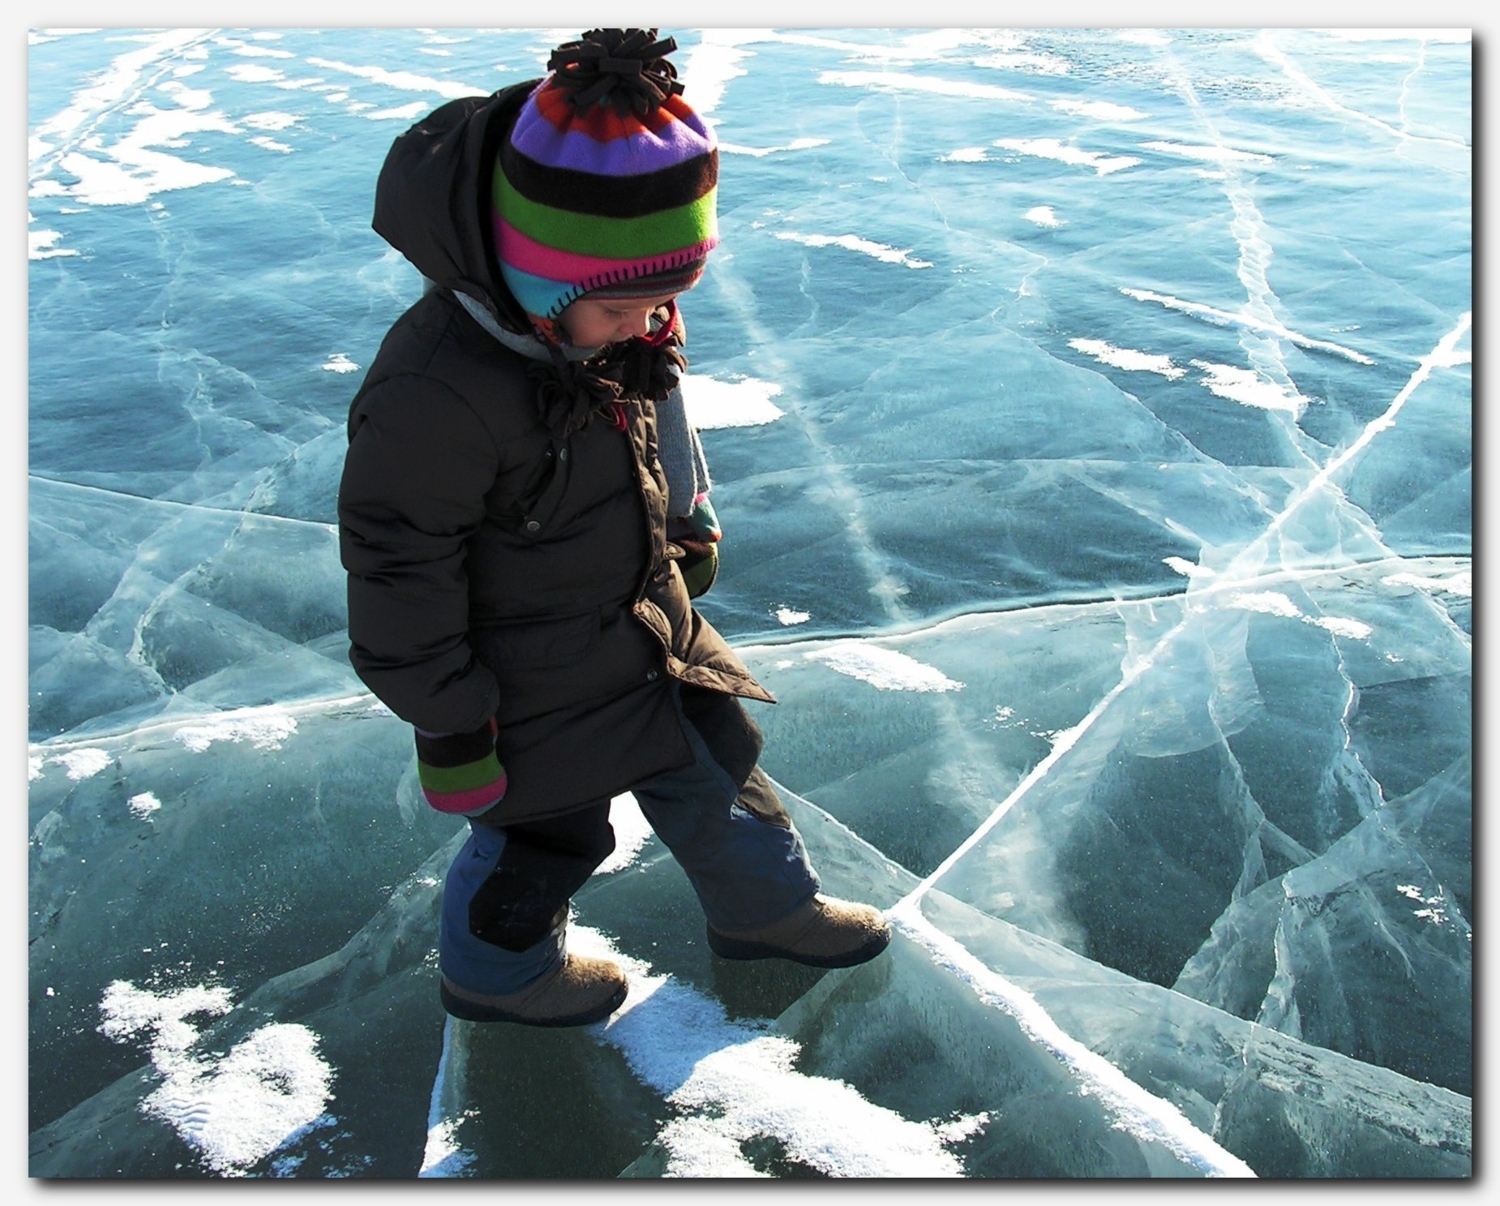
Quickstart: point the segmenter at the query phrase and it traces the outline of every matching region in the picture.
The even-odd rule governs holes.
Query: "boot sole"
[[[602,1020],[619,1008],[628,995],[628,984],[623,984],[603,1003],[582,1012],[565,1016],[541,1018],[520,1015],[463,998],[452,992],[447,984],[440,980],[440,998],[445,1011],[453,1017],[474,1022],[505,1022],[536,1027],[555,1028],[582,1026]]]
[[[706,930],[708,945],[713,952],[723,958],[735,960],[756,960],[770,958],[779,958],[809,966],[824,968],[839,968],[855,966],[873,959],[889,945],[891,935],[888,930],[863,945],[850,951],[834,955],[804,955],[766,944],[731,938],[717,932],[710,926]]]

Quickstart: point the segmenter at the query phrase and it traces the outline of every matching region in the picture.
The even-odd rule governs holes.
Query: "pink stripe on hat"
[[[712,239],[659,256],[622,259],[589,256],[546,246],[514,228],[497,212],[493,212],[494,238],[499,257],[504,263],[518,270],[551,280],[569,282],[617,281],[682,265],[706,257],[718,240]]]
[[[581,281],[598,275],[627,270],[638,260],[589,256],[547,246],[536,241],[509,224],[497,211],[492,211],[495,245],[504,261],[517,269],[550,279],[562,281]]]

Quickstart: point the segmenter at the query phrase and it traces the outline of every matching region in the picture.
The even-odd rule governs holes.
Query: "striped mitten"
[[[696,497],[693,510],[685,519],[671,521],[677,532],[670,537],[686,552],[679,565],[690,599],[698,598],[708,591],[716,579],[719,566],[718,543],[723,536],[714,508],[705,493]]]
[[[483,727],[467,733],[437,733],[415,729],[419,779],[428,804],[442,813],[472,817],[487,811],[502,799],[507,789],[507,777],[495,751],[496,723],[492,717]]]

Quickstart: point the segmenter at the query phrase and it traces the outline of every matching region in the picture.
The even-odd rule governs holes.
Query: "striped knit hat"
[[[569,304],[586,293],[616,297],[646,297],[682,291],[696,283],[718,238],[716,217],[717,141],[712,129],[682,100],[674,66],[662,56],[677,48],[674,38],[657,39],[656,29],[593,30],[555,50],[547,64],[552,73],[530,94],[500,149],[493,173],[492,212],[494,243],[503,280],[544,336],[555,340],[554,321]]]

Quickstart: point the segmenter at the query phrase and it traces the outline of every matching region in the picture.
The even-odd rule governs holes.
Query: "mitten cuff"
[[[474,816],[493,806],[505,795],[508,779],[494,749],[496,729],[493,719],[484,726],[469,733],[451,734],[429,734],[421,730],[415,732],[419,779],[427,802],[436,810],[455,815]]]

